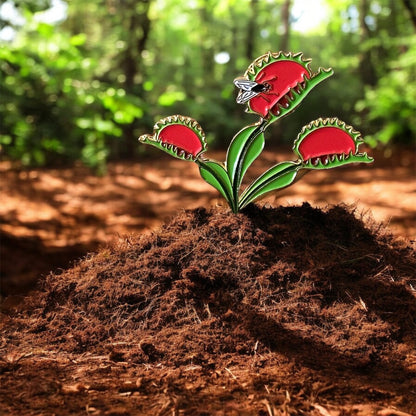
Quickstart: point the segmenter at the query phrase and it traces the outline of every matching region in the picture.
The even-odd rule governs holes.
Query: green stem
[[[236,212],[238,212],[238,205],[239,193],[240,185],[243,179],[241,176],[242,167],[245,157],[250,146],[257,136],[263,132],[267,127],[270,123],[269,119],[263,119],[258,126],[251,134],[246,142],[244,146],[241,154],[239,158],[234,179],[234,181],[232,177],[233,199],[236,204]]]
[[[200,168],[202,167],[212,175],[216,180],[220,186],[227,201],[233,213],[238,213],[238,202],[233,196],[231,185],[229,181],[228,176],[225,170],[221,164],[213,160],[209,159],[206,161],[200,159],[196,159],[195,162]],[[226,183],[219,173],[208,164],[205,162],[215,163],[223,169],[227,179],[229,183]],[[207,182],[212,186],[217,187],[214,184]]]
[[[281,177],[290,172],[299,170],[302,166],[302,162],[297,162],[280,171],[274,175],[270,176],[265,182],[263,179],[272,168],[266,172],[250,185],[244,191],[239,202],[239,209],[243,209],[247,205],[255,198],[256,193],[263,189],[275,180]],[[278,187],[274,189],[279,189]]]

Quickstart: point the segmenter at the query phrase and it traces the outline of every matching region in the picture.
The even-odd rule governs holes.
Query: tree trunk
[[[250,10],[251,12],[247,27],[246,47],[245,54],[248,61],[252,61],[254,57],[255,42],[256,36],[256,26],[257,16],[258,4],[258,0],[250,0]]]
[[[371,50],[367,49],[360,52],[359,59],[360,57],[359,68],[360,74],[362,81],[365,85],[375,86],[377,82],[377,75],[373,63]],[[369,5],[368,0],[360,0],[359,7],[360,36],[362,43],[371,37],[371,32],[367,24],[365,19],[368,13],[369,9]]]
[[[126,92],[130,94],[142,95],[143,91],[141,85],[137,82],[137,78],[144,75],[142,71],[142,53],[145,49],[147,40],[149,36],[151,28],[151,22],[148,14],[151,0],[132,0],[128,2],[120,2],[119,7],[125,6],[120,12],[127,23],[126,48],[121,63],[121,67],[125,77],[124,83]],[[123,141],[125,145],[123,153],[123,157],[133,157],[137,146],[134,133],[134,124],[122,125],[123,135]]]
[[[413,0],[403,0],[403,3],[405,7],[409,13],[414,29],[416,30],[416,7],[414,2],[413,4]]]
[[[203,0],[203,6],[199,11],[201,23],[201,27],[199,31],[200,39],[200,44],[201,58],[204,82],[207,87],[212,87],[215,83],[215,76],[214,57],[217,46],[213,46],[209,43],[207,43],[207,39],[214,39],[213,32],[213,20],[214,2],[211,0]]]
[[[291,0],[285,0],[282,6],[281,15],[282,20],[283,24],[283,31],[282,35],[280,39],[280,50],[286,52],[290,51],[289,50],[290,28],[290,16]]]
[[[126,43],[126,48],[122,63],[122,66],[125,77],[125,84],[127,92],[131,91],[135,85],[135,79],[141,72],[142,52],[144,51],[151,27],[151,22],[148,14],[151,0],[133,0],[125,4],[124,14],[122,10],[121,12],[128,23],[128,27]],[[137,12],[137,10],[141,10],[141,12]]]

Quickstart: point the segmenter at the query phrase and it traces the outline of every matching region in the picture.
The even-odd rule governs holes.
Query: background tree
[[[300,126],[321,115],[330,116],[335,113],[347,122],[358,126],[373,144],[414,143],[416,123],[414,119],[416,98],[415,80],[415,9],[412,2],[387,0],[324,0],[329,14],[320,26],[307,33],[294,29],[293,7],[299,0],[226,0],[219,2],[211,0],[99,0],[67,2],[67,12],[62,21],[54,24],[40,23],[40,12],[52,5],[48,0],[29,1],[7,0],[8,7],[15,6],[20,14],[20,23],[0,11],[1,28],[13,27],[17,34],[10,40],[1,40],[0,57],[0,139],[2,155],[28,164],[68,163],[79,159],[102,170],[107,160],[131,157],[142,151],[135,138],[151,129],[155,120],[174,113],[190,115],[202,124],[211,146],[224,146],[242,125],[243,108],[235,103],[235,88],[232,83],[233,78],[242,75],[251,61],[268,50],[304,51],[306,57],[313,58],[312,67],[333,66],[336,75],[310,96],[301,109],[274,130],[275,142],[292,141]]]
[[[286,0],[283,2],[281,15],[283,24],[283,32],[281,38],[280,46],[280,50],[284,51],[288,51],[289,49],[290,24],[290,17],[291,0]]]

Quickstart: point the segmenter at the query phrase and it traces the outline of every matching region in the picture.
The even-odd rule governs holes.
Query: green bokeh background
[[[320,25],[307,32],[295,29],[297,16],[293,11],[294,1],[244,0],[102,0],[59,2],[68,8],[61,20],[52,24],[42,22],[41,13],[53,4],[50,0],[9,0],[0,5],[0,30],[14,35],[0,40],[0,135],[1,157],[14,160],[23,165],[45,165],[70,164],[80,160],[102,172],[107,161],[141,157],[148,150],[136,142],[142,133],[151,133],[155,120],[173,114],[183,114],[197,119],[207,134],[210,149],[227,147],[234,134],[243,127],[257,120],[255,116],[244,113],[244,107],[235,103],[236,91],[232,81],[243,74],[251,61],[269,50],[300,52],[312,59],[311,68],[316,71],[319,66],[334,68],[335,75],[313,91],[299,109],[268,133],[273,143],[291,143],[303,125],[316,118],[336,116],[360,130],[371,146],[412,145],[416,139],[416,6],[410,1],[376,0],[323,0],[315,5],[325,5],[326,14]],[[5,3],[18,13],[18,19],[5,12]]]

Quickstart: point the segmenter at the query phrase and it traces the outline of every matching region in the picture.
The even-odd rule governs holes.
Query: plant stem
[[[199,167],[201,172],[201,176],[203,177],[205,181],[222,193],[229,205],[234,214],[238,212],[238,202],[235,198],[234,200],[231,184],[227,173],[222,164],[214,160],[209,159],[205,160],[201,159],[196,159],[195,162]],[[201,168],[205,169],[216,181],[216,183],[211,182],[209,179],[205,178],[202,174]],[[214,169],[212,165],[215,165],[215,169]],[[217,188],[219,184],[220,188]]]
[[[298,161],[299,162],[293,162],[293,164],[275,174],[275,175],[268,177],[266,181],[262,180],[270,171],[278,166],[278,165],[271,168],[267,171],[255,181],[247,187],[243,193],[239,202],[239,209],[242,209],[255,199],[256,199],[255,194],[278,178],[283,176],[291,172],[298,171],[302,166],[302,162]],[[281,188],[277,187],[273,190]]]
[[[239,159],[234,180],[232,184],[233,192],[233,199],[236,205],[236,213],[240,209],[238,208],[239,204],[238,202],[239,198],[239,190],[242,179],[241,176],[242,165],[245,158],[247,152],[250,147],[251,143],[255,140],[258,135],[262,133],[266,129],[270,122],[270,119],[261,119],[261,121],[257,128],[251,133],[243,148],[241,155]]]

